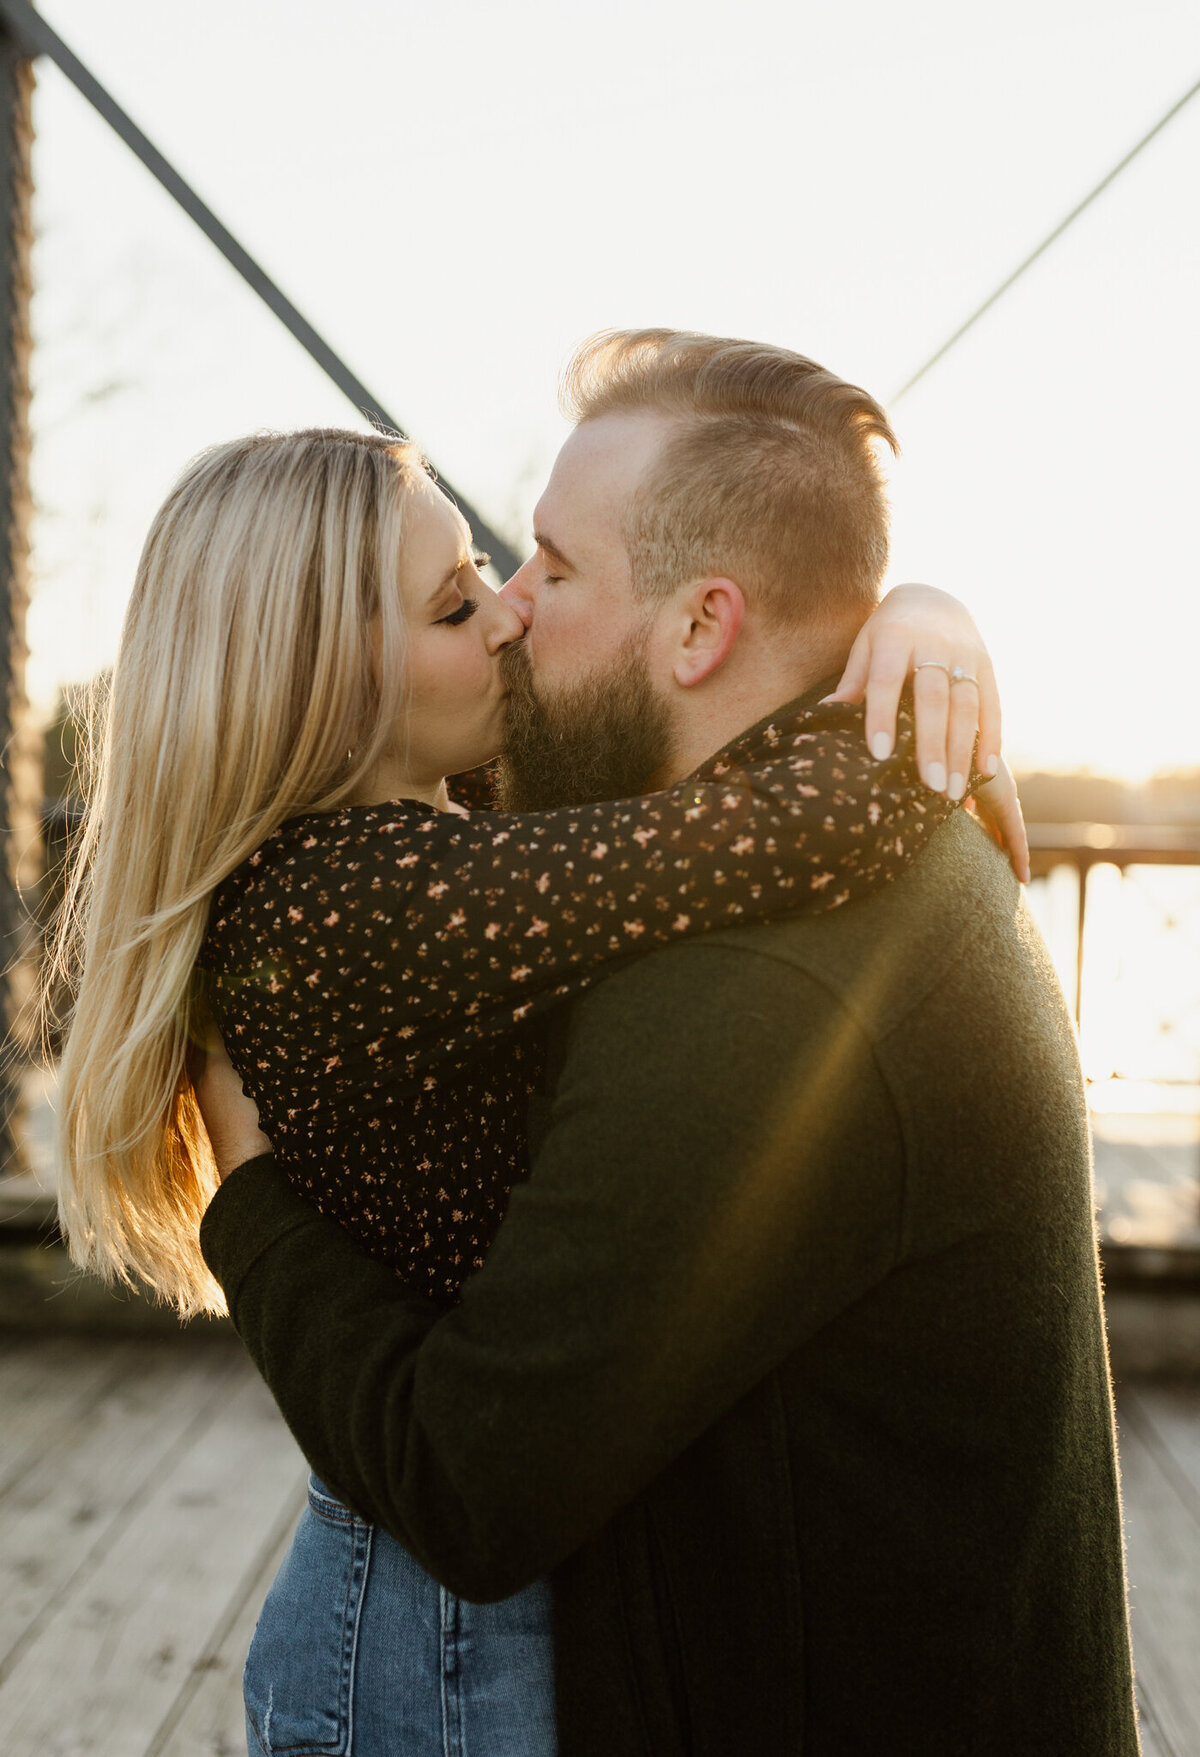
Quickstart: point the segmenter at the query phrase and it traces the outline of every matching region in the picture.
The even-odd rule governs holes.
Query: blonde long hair
[[[186,1316],[224,1310],[223,1298],[199,1251],[198,1226],[217,1180],[189,1072],[189,1051],[204,1031],[203,999],[194,973],[213,889],[291,814],[345,804],[393,735],[403,684],[403,624],[398,588],[406,497],[423,470],[418,452],[404,440],[331,429],[253,436],[208,450],[187,467],[154,520],[142,554],[111,681],[85,744],[83,788],[86,809],[43,984],[44,1018],[65,992],[70,1012],[59,1083],[60,1222],[74,1261],[110,1280],[145,1282]]]

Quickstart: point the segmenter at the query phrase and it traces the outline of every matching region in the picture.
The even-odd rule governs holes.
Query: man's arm
[[[518,1186],[486,1266],[465,1285],[460,1307],[441,1316],[294,1194],[269,1159],[235,1172],[215,1198],[202,1229],[206,1258],[226,1290],[234,1322],[311,1463],[361,1511],[393,1532],[431,1573],[469,1600],[502,1597],[541,1576],[595,1532],[773,1366],[887,1273],[896,1257],[904,1154],[893,1105],[859,1029],[817,983],[743,941],[696,943],[638,961],[577,1003],[552,1118],[528,1185]]]

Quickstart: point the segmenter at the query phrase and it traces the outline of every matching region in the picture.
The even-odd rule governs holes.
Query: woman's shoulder
[[[402,800],[369,806],[349,805],[330,812],[306,812],[285,820],[215,888],[210,909],[209,939],[230,927],[236,918],[276,913],[291,895],[345,884],[353,875],[387,860],[390,866],[403,865],[410,843],[412,866],[420,864],[420,846],[435,826],[428,821],[437,815],[421,802]]]

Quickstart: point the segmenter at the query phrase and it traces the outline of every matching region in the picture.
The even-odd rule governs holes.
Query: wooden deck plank
[[[1136,1422],[1151,1445],[1160,1455],[1168,1474],[1172,1476],[1183,1501],[1191,1507],[1194,1520],[1200,1524],[1200,1387],[1188,1384],[1147,1382],[1134,1385],[1122,1394],[1122,1409],[1128,1419]]]
[[[1200,1671],[1195,1656],[1200,1650],[1200,1525],[1174,1471],[1147,1426],[1140,1403],[1141,1391],[1126,1387],[1120,1399],[1120,1445],[1134,1653],[1141,1693],[1149,1707],[1147,1743],[1152,1739],[1171,1757],[1189,1757],[1200,1750]]]
[[[63,1337],[15,1338],[7,1335],[0,1344],[0,1404],[5,1416],[0,1431],[0,1501],[43,1458],[54,1455],[67,1436],[88,1418],[91,1407],[137,1368],[137,1351],[121,1341],[100,1342],[82,1349],[76,1339]]]
[[[215,1651],[228,1624],[231,1604],[242,1607],[248,1574],[261,1572],[263,1541],[295,1506],[303,1464],[266,1391],[246,1362],[220,1400],[142,1496],[120,1537],[91,1568],[79,1568],[51,1618],[22,1652],[0,1690],[0,1719],[5,1757],[44,1757],[51,1751],[85,1751],[98,1757],[143,1757],[191,1685],[198,1662]]]
[[[225,1399],[240,1362],[238,1350],[224,1347],[184,1353],[173,1344],[149,1344],[132,1351],[135,1366],[113,1382],[89,1408],[86,1419],[58,1434],[52,1457],[42,1457],[13,1488],[2,1505],[0,1560],[0,1683],[12,1671],[22,1651],[36,1640],[80,1572],[92,1575],[135,1520],[138,1505],[194,1429],[208,1420],[217,1401]]]
[[[1139,1685],[1138,1695],[1139,1707],[1139,1729],[1141,1740],[1142,1757],[1185,1757],[1166,1740],[1151,1706],[1146,1699],[1143,1691]],[[242,1757],[242,1753],[233,1747],[237,1757]]]
[[[53,1338],[0,1338],[0,1733],[3,1757],[85,1753],[90,1757],[244,1757],[239,1675],[255,1618],[302,1501],[304,1465],[237,1344]],[[1119,1404],[1135,1649],[1142,1706],[1144,1757],[1191,1757],[1200,1747],[1200,1441],[1200,1386],[1133,1383],[1122,1386]]]
[[[1120,1399],[1121,1415],[1127,1431],[1136,1429],[1148,1452],[1154,1456],[1164,1481],[1163,1494],[1174,1492],[1178,1507],[1178,1530],[1200,1530],[1200,1388],[1193,1384],[1141,1382],[1123,1388]],[[1143,1757],[1186,1757],[1188,1747],[1177,1747],[1160,1723],[1159,1686],[1146,1681],[1139,1686],[1144,1698],[1143,1728]],[[1165,1638],[1174,1650],[1186,1651],[1191,1642],[1190,1673],[1192,1701],[1200,1699],[1200,1666],[1193,1657],[1200,1651],[1200,1629],[1185,1626],[1169,1630],[1155,1627],[1154,1644]],[[1130,1513],[1130,1476],[1126,1474],[1126,1525],[1130,1530],[1130,1577],[1153,1568],[1153,1560],[1138,1553],[1139,1508]],[[1139,1655],[1146,1638],[1135,1635],[1135,1650]]]
[[[224,1628],[217,1632],[212,1651],[200,1657],[174,1706],[145,1753],[145,1757],[246,1757],[242,1687],[242,1671],[261,1605],[287,1548],[305,1498],[304,1480],[297,1484],[294,1506],[286,1508],[276,1530],[269,1536],[241,1595],[241,1603],[234,1602]]]

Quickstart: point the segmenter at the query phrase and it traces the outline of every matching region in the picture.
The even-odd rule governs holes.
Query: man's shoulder
[[[996,1037],[1028,1035],[1035,1025],[1046,1042],[1046,1056],[1066,1066],[1072,1055],[1070,1027],[1054,970],[1006,860],[966,814],[954,814],[903,875],[871,897],[815,916],[797,916],[712,932],[636,958],[595,985],[556,1020],[551,1033],[549,1075],[551,1088],[568,1059],[590,1058],[609,1069],[628,1068],[630,1057],[641,1057],[658,1070],[719,1053],[722,1066],[739,1067],[738,1044],[752,1042],[775,1059],[804,1052],[820,1058],[823,1046],[837,1041],[856,1062],[879,1061],[902,1086],[952,1057],[966,1027]]]
[[[715,985],[721,990],[763,984],[763,961],[788,966],[795,979],[834,998],[860,989],[866,971],[877,989],[886,966],[890,981],[910,989],[918,972],[923,988],[942,968],[981,953],[988,942],[1010,930],[1021,914],[1020,892],[1007,861],[966,813],[958,813],[939,829],[907,871],[866,898],[816,914],[794,913],[751,924],[738,924],[682,940],[629,961],[603,981],[610,997],[643,995],[661,988],[685,995],[697,990],[707,1005]],[[587,994],[575,1006],[593,1004]]]

